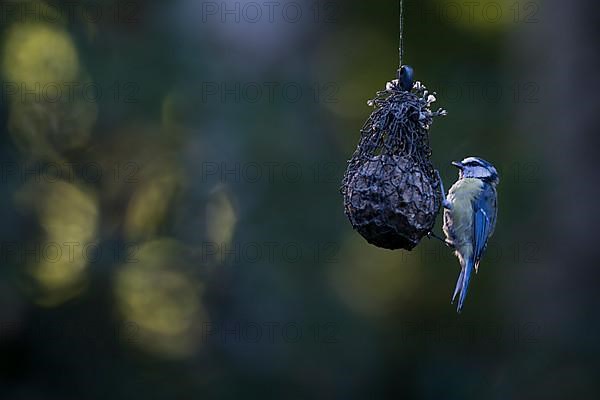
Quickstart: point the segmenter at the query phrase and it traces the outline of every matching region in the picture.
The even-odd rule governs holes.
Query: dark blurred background
[[[365,103],[396,74],[398,38],[398,2],[283,0],[274,2],[177,0],[171,1],[122,0],[77,2],[24,0],[0,2],[1,49],[0,150],[0,399],[385,399],[594,399],[599,397],[598,246],[595,239],[598,82],[598,14],[591,0],[487,1],[405,0],[405,62],[414,66],[417,78],[437,93],[437,105],[448,109],[448,116],[435,121],[431,131],[432,158],[448,187],[457,177],[449,162],[476,154],[494,163],[500,171],[499,222],[461,316],[449,302],[460,267],[449,249],[427,238],[412,252],[382,250],[367,244],[351,227],[344,214],[338,185],[370,109]]]

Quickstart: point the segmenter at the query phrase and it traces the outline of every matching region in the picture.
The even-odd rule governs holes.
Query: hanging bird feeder
[[[435,116],[446,115],[446,110],[431,111],[431,106],[435,100],[435,93],[431,93],[419,82],[412,82],[412,68],[401,65],[397,79],[387,83],[385,90],[378,92],[375,98],[367,103],[375,108],[361,130],[361,137],[357,148],[349,162],[342,184],[345,212],[352,225],[369,243],[383,248],[412,250],[424,236],[431,232],[440,209],[443,196],[439,174],[430,162],[429,129]],[[400,66],[402,60],[402,7],[401,3],[400,24]]]

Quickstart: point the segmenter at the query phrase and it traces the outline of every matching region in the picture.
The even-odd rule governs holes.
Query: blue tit
[[[459,293],[457,312],[461,312],[467,293],[473,269],[477,272],[482,257],[486,249],[487,243],[495,228],[497,215],[497,193],[496,188],[499,182],[499,176],[494,166],[488,162],[478,157],[469,157],[459,162],[451,163],[459,169],[459,179],[449,190],[447,198],[443,200],[444,214],[444,223],[443,228],[446,238],[446,243],[454,249],[460,263],[461,270],[452,299],[452,304]]]

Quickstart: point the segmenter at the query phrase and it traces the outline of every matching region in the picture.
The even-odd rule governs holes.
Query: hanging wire
[[[399,22],[399,68],[401,68],[403,64],[402,65],[403,57],[403,29],[404,21],[403,4],[403,0],[399,0],[399,15],[400,13]]]

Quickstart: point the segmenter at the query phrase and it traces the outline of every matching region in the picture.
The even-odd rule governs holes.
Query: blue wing
[[[492,234],[495,228],[497,212],[497,202],[495,188],[485,182],[482,191],[478,196],[473,203],[473,251],[472,256],[465,260],[465,264],[461,270],[454,293],[452,303],[460,292],[459,301],[456,311],[461,312],[467,293],[473,268],[478,271],[479,263],[486,249],[488,239]]]
[[[473,263],[477,272],[480,261],[485,251],[489,237],[491,236],[495,228],[497,212],[497,204],[496,191],[492,185],[485,183],[480,195],[474,203],[473,236]]]

